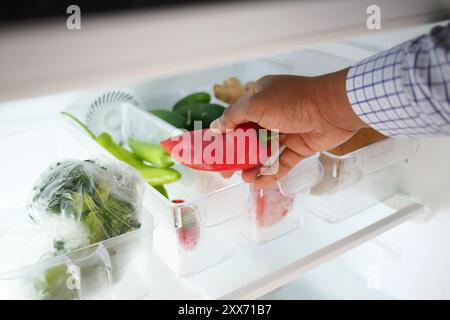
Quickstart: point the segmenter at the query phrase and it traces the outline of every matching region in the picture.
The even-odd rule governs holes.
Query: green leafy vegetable
[[[55,255],[62,252],[69,253],[79,248],[121,235],[140,228],[139,213],[142,191],[141,179],[137,173],[116,163],[112,166],[104,165],[91,160],[82,161],[76,160],[67,160],[58,162],[51,166],[43,173],[34,187],[30,196],[29,215],[34,223],[47,226],[54,235],[53,247]],[[76,298],[76,292],[66,286],[68,275],[65,264],[51,268],[40,278],[35,281],[35,288],[42,299],[69,299]],[[83,274],[94,274],[93,266],[83,268]]]
[[[34,286],[36,291],[39,298],[46,300],[72,300],[78,298],[78,294],[76,290],[72,290],[68,288],[67,284],[70,279],[71,274],[67,272],[67,267],[64,265],[58,265],[47,270],[43,277],[40,279],[35,280]]]
[[[47,221],[45,214],[55,214],[78,221],[88,229],[89,243],[91,244],[114,237],[139,228],[138,215],[134,206],[130,201],[136,201],[131,197],[128,201],[113,191],[114,185],[109,185],[105,178],[109,175],[112,180],[118,182],[126,178],[91,161],[67,160],[69,161],[58,162],[42,175],[39,181],[34,188],[31,203],[32,210],[30,214],[33,221],[43,222]],[[65,251],[64,239],[56,239],[55,248],[59,251]],[[129,186],[132,195],[135,187],[131,182]]]

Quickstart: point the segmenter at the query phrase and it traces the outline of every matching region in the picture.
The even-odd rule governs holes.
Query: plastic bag
[[[40,177],[34,186],[28,200],[29,216],[35,223],[45,226],[54,238],[54,249],[58,252],[68,252],[95,243],[138,229],[141,225],[139,215],[141,208],[143,189],[143,182],[140,176],[133,170],[124,164],[112,160],[103,159],[99,160],[67,160],[59,161],[50,166]]]

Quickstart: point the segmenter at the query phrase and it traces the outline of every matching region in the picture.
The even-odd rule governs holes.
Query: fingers
[[[234,172],[235,171],[222,171],[224,172],[220,172],[220,174],[222,177],[227,179],[233,176]]]
[[[305,157],[289,149],[285,149],[280,156],[278,162],[278,169],[275,174],[269,175],[260,175],[260,168],[256,168],[242,172],[242,179],[247,183],[254,183],[255,188],[260,189],[268,188],[283,177]]]
[[[257,107],[259,99],[257,93],[261,85],[260,79],[256,84],[247,90],[236,103],[226,108],[222,116],[211,123],[210,128],[218,130],[223,132],[227,129],[233,129],[240,124],[251,121],[257,122],[259,112],[260,108]],[[251,105],[254,107],[250,110]]]
[[[260,175],[261,169],[258,168],[242,172],[242,179],[248,183],[254,183],[255,188],[265,188],[269,187],[286,175],[290,170],[302,160],[308,156],[315,154],[315,151],[308,146],[308,145],[300,135],[280,135],[280,143],[286,146],[286,149],[283,151],[278,159],[278,169],[276,173],[272,175]]]
[[[316,153],[316,151],[311,148],[300,134],[283,134],[281,135],[280,136],[280,144],[282,144],[286,146],[286,148],[290,149],[299,154],[303,156],[308,156],[312,155]]]
[[[279,158],[278,163],[278,169],[275,174],[267,175],[262,175],[258,176],[254,183],[254,188],[261,189],[266,188],[272,186],[275,182],[279,180],[283,177],[305,157],[297,153],[290,149],[286,148],[282,153]]]
[[[221,117],[215,120],[211,123],[210,128],[219,130],[223,132],[227,129],[233,129],[240,124],[251,121],[250,116],[248,111],[249,109],[249,98],[240,99],[240,100],[234,104],[226,108],[224,112]]]
[[[260,170],[260,168],[259,167],[248,170],[242,171],[242,175],[241,176],[244,182],[249,183],[253,183],[257,178],[259,174]]]

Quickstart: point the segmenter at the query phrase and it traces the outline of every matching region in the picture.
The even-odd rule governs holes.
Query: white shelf
[[[145,299],[196,299],[207,298],[216,299],[235,298],[239,299],[260,297],[300,277],[305,273],[333,259],[411,218],[421,211],[422,205],[400,195],[396,195],[382,203],[346,220],[336,224],[330,224],[312,215],[308,215],[304,227],[277,240],[262,246],[252,245],[242,238],[234,258],[216,267],[186,279],[178,278],[156,255],[153,264],[153,290]],[[31,101],[17,101],[0,105],[0,132],[11,132],[52,120],[58,116],[58,111],[75,98],[76,93],[65,94],[52,97],[44,97]],[[314,49],[324,52],[330,52],[350,60],[359,60],[373,53],[373,48],[361,46],[357,49],[346,43],[316,45]],[[76,86],[69,87],[76,90]]]
[[[345,265],[341,257],[312,270],[305,274],[300,278],[292,282],[261,297],[260,300],[326,300],[330,299],[335,300],[380,300],[393,299],[393,297],[388,295],[381,288],[375,287],[365,278],[355,274],[354,270]]]
[[[411,218],[422,211],[423,205],[414,201],[403,195],[397,194],[383,202],[364,211],[359,214],[337,224],[330,224],[312,215],[308,215],[304,227],[292,232],[277,240],[262,246],[253,245],[242,240],[234,258],[222,264],[186,279],[178,278],[156,258],[154,274],[155,282],[153,292],[146,298],[151,299],[194,299],[198,298],[217,299],[254,299],[262,296],[292,281],[312,269],[327,262]]]

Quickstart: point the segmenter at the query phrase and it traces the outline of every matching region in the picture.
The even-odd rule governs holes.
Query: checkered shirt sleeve
[[[411,40],[368,58],[351,67],[347,76],[346,85],[348,98],[354,110],[361,119],[382,133],[388,135],[429,136],[450,135],[450,22],[445,26],[439,26],[434,28],[427,34]]]

